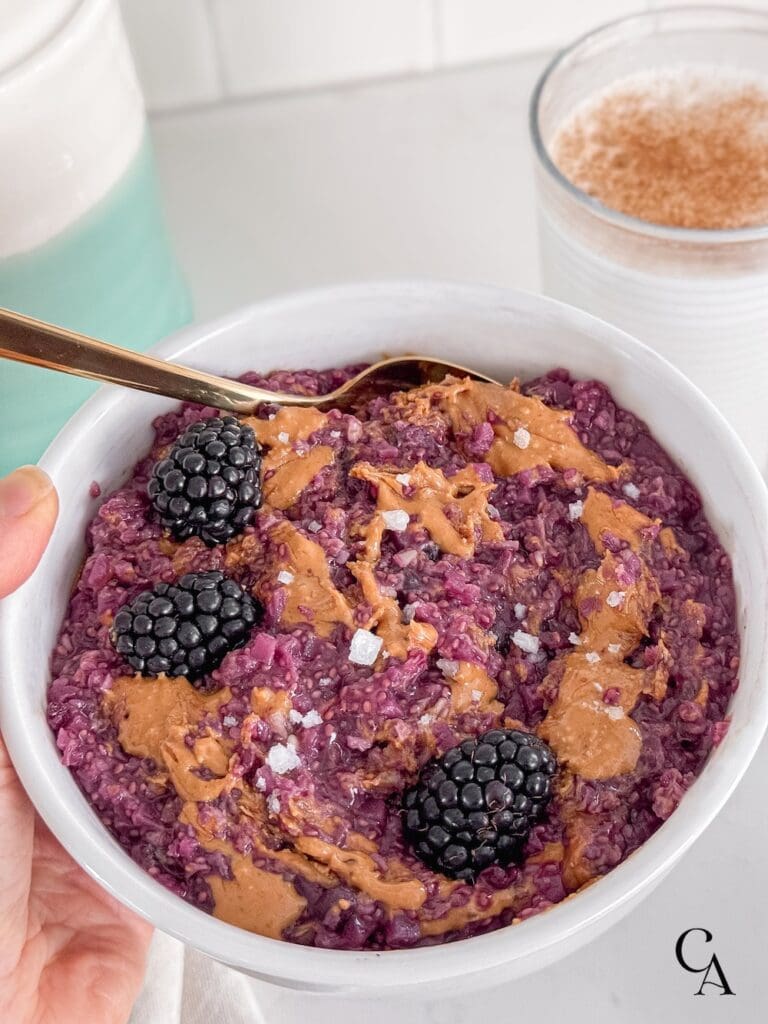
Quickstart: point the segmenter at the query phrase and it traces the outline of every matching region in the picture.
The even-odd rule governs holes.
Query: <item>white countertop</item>
[[[536,290],[538,282],[533,183],[527,133],[527,98],[544,57],[337,91],[269,99],[156,117],[153,132],[173,236],[201,319],[273,293],[344,280],[420,276],[495,283]],[[537,975],[462,1000],[376,1004],[299,995],[259,986],[267,1022],[341,1024],[346,1021],[453,1024],[510,1024],[519,1020],[581,1024],[709,1021],[748,1024],[765,1020],[765,952],[768,948],[768,812],[768,744],[764,743],[748,774],[718,819],[666,880],[639,907],[602,938]],[[673,952],[679,934],[692,926],[708,928],[714,935],[713,947],[736,995],[694,997],[701,978],[680,969]]]

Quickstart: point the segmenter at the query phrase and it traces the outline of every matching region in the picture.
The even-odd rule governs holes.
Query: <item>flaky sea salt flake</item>
[[[581,518],[584,506],[583,501],[579,500],[573,502],[568,505],[568,511],[570,521],[575,521]]]
[[[382,518],[387,529],[397,532],[401,532],[407,528],[410,520],[408,512],[401,509],[386,511],[382,512]]]
[[[266,762],[275,775],[282,775],[288,773],[300,765],[300,759],[291,745],[285,744],[275,744],[269,750],[266,757]]]
[[[442,672],[444,676],[451,679],[455,678],[459,670],[459,665],[458,661],[451,659],[441,659],[436,660],[436,667]]]
[[[601,659],[599,653],[592,651],[588,651],[585,656],[587,662],[591,664],[597,664]]]
[[[640,490],[634,483],[630,482],[623,485],[622,490],[625,496],[633,500],[637,500],[640,496]]]
[[[409,486],[411,478],[409,473],[400,473],[395,476],[396,482],[403,486]]]
[[[581,645],[581,638],[574,632],[570,632],[568,639],[569,643],[575,646]]]
[[[525,427],[518,427],[513,434],[513,441],[516,446],[521,449],[526,449],[529,447],[531,439],[531,434]]]
[[[277,576],[277,581],[282,584],[289,584],[293,582],[295,578],[292,573],[286,570],[281,570]]]
[[[527,612],[527,606],[522,603],[516,603],[514,606],[514,613],[517,620],[522,620],[525,616]]]
[[[355,664],[370,666],[374,664],[382,648],[383,641],[369,630],[358,628],[353,636],[350,646],[349,661]]]
[[[619,591],[611,591],[606,598],[606,602],[609,607],[616,608],[622,604],[626,596],[625,592]]]
[[[521,630],[516,630],[512,637],[512,641],[518,648],[526,653],[531,654],[538,653],[540,644],[539,638]]]

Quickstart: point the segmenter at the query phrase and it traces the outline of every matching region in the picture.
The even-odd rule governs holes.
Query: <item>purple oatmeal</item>
[[[47,715],[61,754],[98,816],[132,858],[168,889],[204,911],[260,934],[324,948],[397,949],[468,937],[535,915],[609,871],[647,840],[676,807],[727,728],[726,710],[738,678],[739,654],[731,564],[703,512],[699,495],[640,420],[615,404],[606,386],[556,370],[519,388],[458,381],[362,400],[353,414],[265,405],[239,425],[220,425],[231,448],[237,499],[214,507],[205,530],[183,525],[197,514],[172,496],[194,492],[183,472],[205,474],[189,446],[203,430],[203,443],[219,443],[218,434],[196,422],[218,414],[190,405],[155,421],[155,444],[124,487],[104,499],[87,533],[87,552],[54,653]],[[512,735],[557,762],[550,784],[509,857],[487,853],[472,872],[440,872],[408,837],[414,800],[440,858],[454,839],[432,828],[428,793],[404,799],[449,751],[442,799],[457,826],[499,838],[488,793],[502,784],[474,762],[490,729],[497,745]],[[244,379],[274,389],[321,395],[357,372],[352,369],[277,373]],[[485,790],[478,818],[456,799],[460,745]],[[179,626],[181,613],[206,590],[206,614]]]

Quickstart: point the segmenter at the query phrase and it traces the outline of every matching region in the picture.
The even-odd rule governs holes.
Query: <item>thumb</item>
[[[0,598],[5,597],[22,584],[33,572],[49,540],[58,512],[58,498],[50,478],[36,466],[25,466],[0,480]]]

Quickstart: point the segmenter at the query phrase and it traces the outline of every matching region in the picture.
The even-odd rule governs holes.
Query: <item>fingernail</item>
[[[51,492],[53,485],[47,474],[36,466],[23,466],[0,480],[0,518],[19,518],[25,515],[36,505]]]

